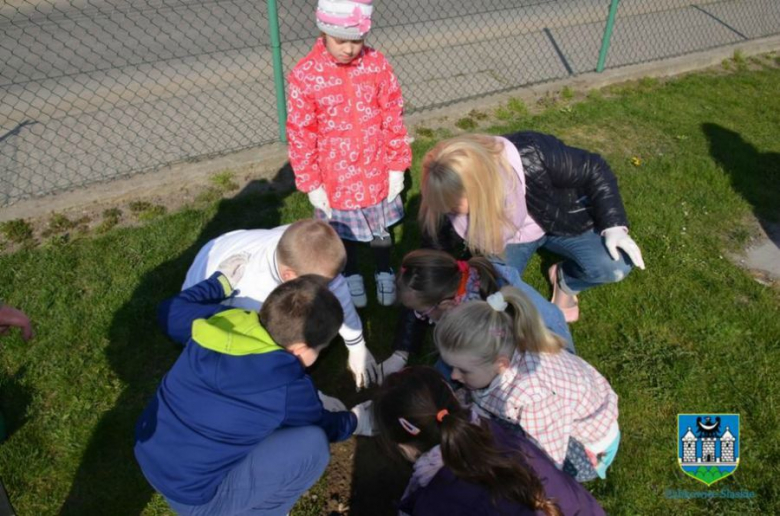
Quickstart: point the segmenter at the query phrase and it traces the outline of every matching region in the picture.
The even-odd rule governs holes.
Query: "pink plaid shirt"
[[[560,469],[566,457],[570,437],[577,439],[587,450],[595,455],[605,450],[617,435],[618,397],[605,378],[580,357],[564,351],[557,353],[514,353],[510,367],[503,373],[495,378],[486,389],[471,391],[472,398],[478,407],[508,422],[519,425],[551,458]]]

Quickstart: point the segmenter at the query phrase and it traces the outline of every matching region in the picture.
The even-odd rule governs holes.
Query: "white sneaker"
[[[367,306],[367,297],[362,276],[358,274],[354,274],[346,277],[346,279],[353,303],[356,308],[363,308]]]
[[[383,272],[375,274],[375,278],[377,291],[377,297],[379,304],[385,306],[390,306],[394,304],[396,299],[396,286],[395,282],[396,278],[393,272]]]

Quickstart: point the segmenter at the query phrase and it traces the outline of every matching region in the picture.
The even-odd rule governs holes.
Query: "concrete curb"
[[[156,171],[38,198],[23,200],[5,208],[0,208],[0,222],[14,219],[43,217],[52,212],[75,209],[97,203],[119,202],[126,199],[152,196],[163,190],[189,184],[205,184],[210,176],[220,171],[251,166],[257,170],[256,179],[271,179],[286,162],[287,158],[286,146],[280,143],[274,143],[229,154],[221,157],[194,162],[184,162],[160,168]],[[567,86],[576,91],[590,90],[645,77],[668,77],[699,70],[720,64],[724,59],[732,57],[736,50],[747,56],[765,53],[780,49],[780,35],[749,41],[683,56],[607,70],[600,74],[593,72],[554,81],[519,88],[462,102],[439,108],[419,111],[406,116],[406,124],[410,129],[442,117],[459,117],[474,109],[485,109],[494,107],[512,98],[519,98],[527,102],[551,92],[558,91]]]

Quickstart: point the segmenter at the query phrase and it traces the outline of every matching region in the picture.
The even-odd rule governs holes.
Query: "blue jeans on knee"
[[[280,428],[262,441],[240,462],[230,471],[219,486],[215,495],[208,503],[196,506],[183,504],[167,499],[168,504],[178,515],[195,516],[207,516],[250,515],[275,516],[287,514],[301,495],[317,481],[326,469],[330,458],[328,440],[323,430],[315,426]]]
[[[602,284],[617,282],[626,277],[633,267],[627,256],[621,251],[619,260],[613,260],[603,243],[603,238],[593,230],[574,236],[562,236],[546,235],[533,242],[517,244],[507,244],[506,249],[506,263],[518,269],[522,275],[530,259],[539,248],[546,249],[565,258],[560,268],[559,285],[564,292],[573,295]]]

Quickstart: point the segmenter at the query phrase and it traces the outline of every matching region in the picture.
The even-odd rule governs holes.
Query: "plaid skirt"
[[[328,222],[342,239],[361,242],[370,242],[376,237],[385,237],[389,236],[388,228],[402,219],[404,215],[403,202],[399,194],[393,202],[389,203],[385,199],[379,204],[355,210],[332,210],[332,218],[328,220],[323,210],[315,209],[315,218]]]

